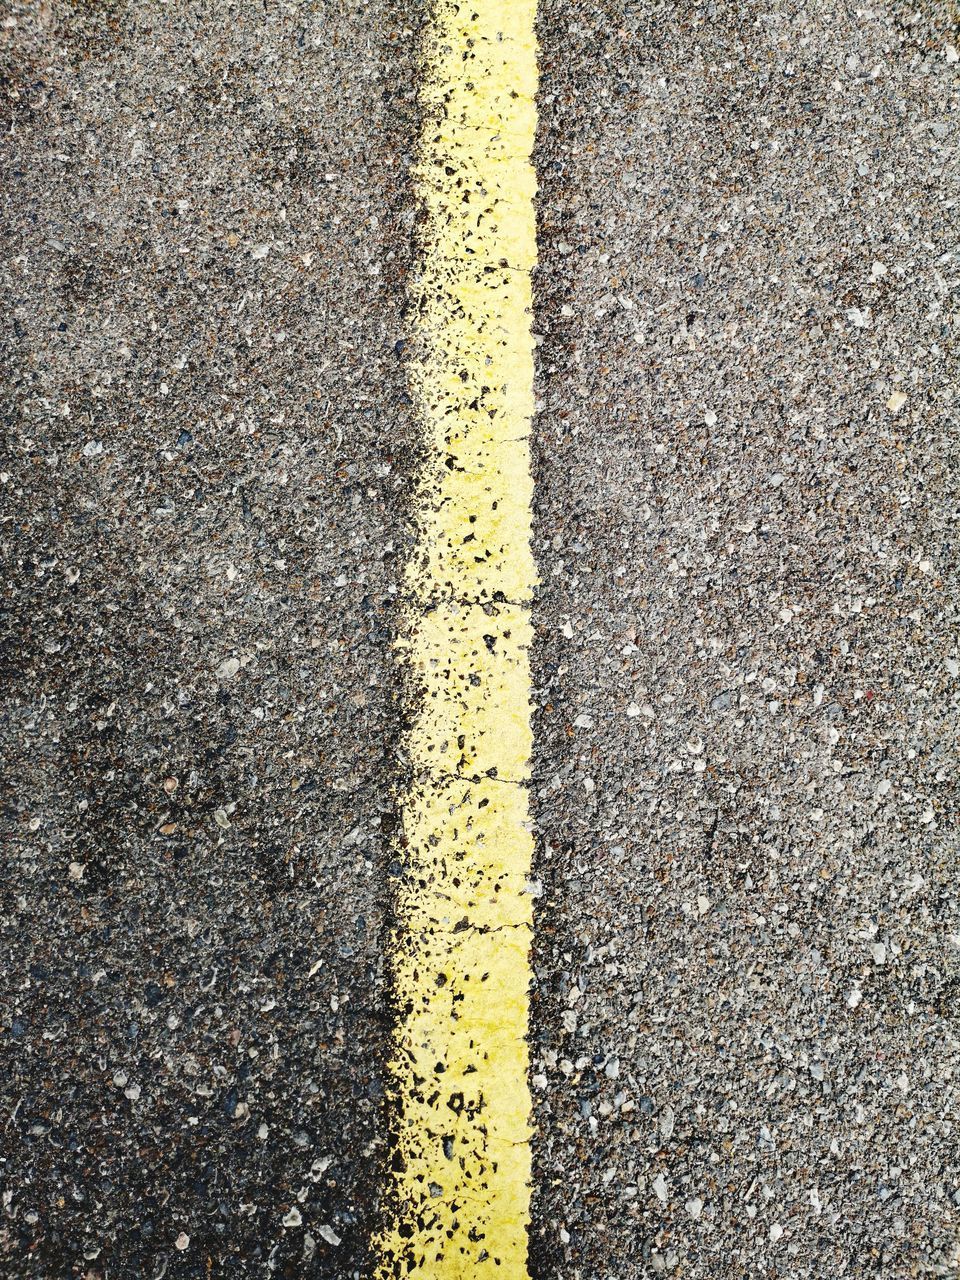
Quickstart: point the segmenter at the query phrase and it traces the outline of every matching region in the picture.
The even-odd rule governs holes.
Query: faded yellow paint
[[[419,265],[411,299],[417,319],[410,381],[426,443],[416,511],[417,543],[406,572],[407,609],[400,654],[406,674],[412,726],[405,743],[409,780],[402,798],[404,873],[392,959],[398,1018],[391,1071],[395,1105],[395,1177],[389,1223],[378,1241],[378,1280],[414,1274],[437,1280],[497,1275],[502,1280],[526,1277],[530,1174],[527,1026],[532,911],[527,886],[532,856],[527,789],[531,748],[529,648],[535,571],[530,542],[532,487],[528,436],[533,410],[532,271],[536,256],[533,150],[536,115],[535,0],[436,0],[424,44],[422,99],[424,122],[415,181],[424,216]]]

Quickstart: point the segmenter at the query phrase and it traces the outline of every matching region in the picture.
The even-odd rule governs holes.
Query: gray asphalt
[[[896,1279],[958,1275],[958,973],[957,206],[958,14],[948,5],[542,3],[535,544],[542,577],[535,613],[537,897],[532,1085],[536,1107],[532,1280]],[[383,1066],[391,1017],[385,965],[390,924],[399,679],[389,650],[419,440],[406,393],[404,281],[411,264],[419,3],[56,3],[3,5],[4,417],[8,442],[2,471],[4,827],[0,1012],[0,1274],[21,1277],[365,1277],[390,1157]]]

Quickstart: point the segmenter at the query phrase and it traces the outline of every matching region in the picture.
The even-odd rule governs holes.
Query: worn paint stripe
[[[398,894],[392,970],[398,1014],[391,1074],[395,1104],[394,1190],[390,1220],[378,1243],[378,1277],[526,1277],[530,1187],[530,1108],[527,1042],[531,901],[527,890],[532,854],[528,791],[531,745],[529,648],[535,568],[531,548],[530,426],[533,410],[532,271],[536,256],[533,150],[536,115],[535,0],[435,0],[423,47],[423,127],[415,178],[423,216],[418,266],[411,301],[416,320],[410,384],[426,445],[416,511],[417,544],[406,571],[407,608],[400,648],[412,726],[405,741],[407,780],[402,798],[404,878]]]

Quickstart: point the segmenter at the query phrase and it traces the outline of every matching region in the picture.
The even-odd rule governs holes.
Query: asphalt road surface
[[[958,547],[959,16],[953,4],[540,2],[532,452],[533,643],[529,653],[533,934],[530,994],[530,1280],[889,1280],[959,1274]],[[426,444],[409,373],[417,326],[410,301],[424,218],[416,177],[429,6],[416,2],[5,1],[2,11],[3,393],[6,445],[0,470],[4,626],[0,1060],[0,1274],[13,1280],[373,1276],[394,1188],[397,1105],[388,1073],[399,1019],[393,975],[406,865],[400,778],[409,714],[397,645]]]

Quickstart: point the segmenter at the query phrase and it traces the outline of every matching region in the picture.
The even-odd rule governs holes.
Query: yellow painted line
[[[423,127],[415,182],[424,218],[411,307],[417,316],[410,384],[426,445],[416,511],[417,543],[405,577],[408,605],[400,648],[412,726],[405,742],[409,781],[402,798],[404,874],[393,953],[393,978],[398,1016],[391,1072],[395,1109],[394,1182],[387,1226],[377,1242],[377,1278],[526,1277],[530,1189],[530,1108],[527,1037],[532,911],[527,886],[532,856],[527,787],[531,749],[529,646],[535,569],[531,548],[530,424],[533,412],[532,270],[536,257],[533,150],[536,121],[535,0],[435,0],[423,50]]]

